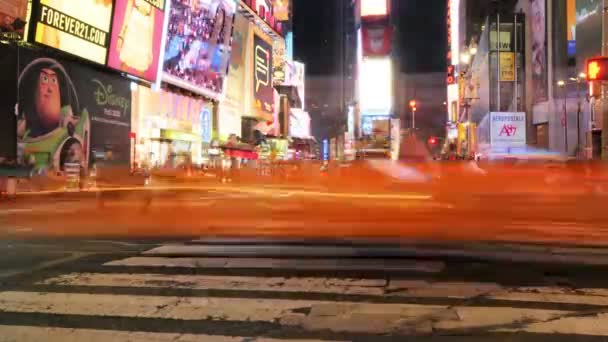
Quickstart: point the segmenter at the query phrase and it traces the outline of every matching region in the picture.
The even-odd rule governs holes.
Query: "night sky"
[[[399,13],[399,27],[400,43],[397,48],[402,60],[402,71],[407,73],[445,71],[446,31],[445,15],[446,7],[446,0],[393,0],[393,9]],[[340,43],[335,20],[338,13],[334,6],[326,6],[329,1],[348,1],[346,0],[294,0],[294,27],[295,51],[296,59],[307,64],[307,72],[312,75],[330,74],[335,72],[337,65],[337,47]]]

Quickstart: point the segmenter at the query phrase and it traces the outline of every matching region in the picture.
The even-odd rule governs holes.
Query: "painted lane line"
[[[92,342],[124,341],[135,342],[240,342],[247,341],[242,337],[236,337],[215,335],[197,334],[152,333],[146,332],[134,332],[107,330],[83,329],[60,328],[50,327],[18,326],[14,326],[0,325],[0,341],[36,341],[59,342],[79,342],[83,341]],[[257,342],[323,342],[320,340],[307,340],[259,338],[250,340]],[[331,342],[333,341],[323,340],[325,342]]]

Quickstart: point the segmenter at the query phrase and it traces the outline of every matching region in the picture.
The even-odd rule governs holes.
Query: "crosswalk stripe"
[[[388,259],[384,260],[362,259],[303,259],[297,260],[266,258],[225,258],[217,257],[213,258],[197,257],[165,257],[148,256],[144,257],[133,257],[107,262],[104,266],[141,267],[197,268],[269,269],[280,270],[350,271],[396,271],[428,273],[439,273],[445,268],[445,263],[437,261],[417,261],[395,260]]]
[[[256,291],[298,293],[316,293],[381,297],[426,298],[464,299],[481,296],[487,301],[511,301],[515,306],[518,302],[537,303],[568,304],[589,306],[608,307],[608,294],[600,289],[585,289],[585,295],[571,293],[564,289],[552,287],[503,288],[497,284],[471,282],[467,283],[408,281],[395,281],[389,284],[385,279],[353,279],[300,277],[296,278],[275,277],[192,275],[140,274],[101,273],[70,273],[44,280],[36,284],[47,286],[59,286],[65,291],[74,286],[95,287],[142,288],[162,288],[200,290]]]
[[[48,279],[38,283],[44,285],[82,286],[128,287],[177,288],[200,290],[214,289],[219,290],[237,290],[258,291],[307,292],[370,295],[379,296],[384,295],[385,279],[372,279],[364,280],[358,279],[314,278],[301,277],[297,278],[271,277],[223,276],[195,275],[132,274],[72,273]]]
[[[239,322],[278,322],[282,325],[299,326],[312,331],[320,331],[324,330],[354,333],[368,331],[379,333],[391,333],[418,323],[422,319],[434,322],[434,328],[438,331],[460,331],[464,329],[486,329],[492,333],[508,329],[528,332],[530,326],[540,329],[547,329],[542,323],[570,317],[578,313],[573,311],[516,308],[504,307],[481,307],[407,304],[367,304],[343,302],[338,303],[319,301],[295,300],[266,300],[250,299],[171,297],[119,295],[100,295],[57,293],[38,293],[9,291],[0,293],[0,313],[35,313],[69,315],[90,315],[93,311],[95,316],[108,317],[129,317],[167,319],[188,321],[215,320]],[[608,324],[595,328],[595,333],[608,334]],[[563,333],[573,333],[563,328]]]
[[[394,259],[307,259],[168,257],[161,255],[168,250],[199,250],[201,245],[166,245],[129,258],[114,260],[87,270],[51,275],[33,282],[26,287],[0,291],[0,341],[97,341],[122,340],[147,342],[162,341],[243,342],[253,325],[260,324],[271,330],[295,329],[286,334],[265,335],[276,339],[254,338],[256,342],[282,342],[281,338],[314,338],[326,336],[323,340],[342,340],[346,334],[377,334],[438,333],[459,334],[478,331],[486,333],[518,332],[544,334],[576,334],[600,336],[608,335],[608,315],[602,312],[608,305],[608,290],[600,288],[587,288],[574,291],[558,286],[505,287],[497,283],[444,281],[433,278],[446,267],[443,262]],[[418,277],[357,279],[341,278],[335,275],[285,276],[291,270],[335,271],[340,269],[353,271],[392,270],[420,273]],[[234,337],[224,333],[222,323],[246,328]],[[226,276],[204,271],[234,268]],[[182,332],[180,324],[197,325],[198,329]],[[262,269],[280,270],[273,275],[256,273]],[[257,270],[247,275],[232,272],[247,269]],[[160,327],[160,322],[171,323],[171,327]],[[96,318],[106,322],[96,324]]]
[[[7,312],[60,314],[69,315],[88,315],[93,312],[98,316],[157,318],[186,320],[210,320],[275,322],[303,308],[339,315],[340,311],[335,311],[336,307],[350,313],[374,313],[392,314],[396,317],[415,317],[419,315],[428,315],[435,311],[445,308],[445,306],[435,305],[400,304],[365,304],[349,302],[336,303],[331,301],[231,298],[211,297],[207,298],[191,297],[94,294],[5,291],[0,293],[0,311]]]
[[[80,342],[84,341],[91,342],[125,341],[134,342],[203,342],[242,342],[246,339],[242,337],[221,336],[217,335],[191,334],[159,333],[114,331],[89,329],[78,329],[20,326],[14,326],[0,325],[0,341],[37,342],[41,341],[54,342]],[[270,338],[256,338],[254,342],[333,342],[326,340],[315,340],[291,339],[287,340]]]

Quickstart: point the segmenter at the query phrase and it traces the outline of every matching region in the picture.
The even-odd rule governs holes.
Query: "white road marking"
[[[481,307],[405,304],[379,304],[301,300],[230,298],[208,298],[88,294],[50,293],[9,291],[0,293],[0,309],[6,313],[35,313],[150,318],[185,320],[206,320],[276,322],[287,325],[298,326],[310,331],[329,330],[336,332],[363,332],[390,333],[400,329],[416,327],[421,321],[429,321],[437,331],[460,331],[468,329],[485,329],[489,331],[552,332],[603,335],[608,334],[607,316],[602,314],[577,318],[574,311],[500,307]],[[304,308],[308,308],[309,314],[297,313]]]
[[[111,274],[89,273],[71,273],[42,281],[38,284],[49,285],[74,286],[134,287],[139,288],[174,288],[204,290],[237,290],[283,292],[309,292],[364,295],[382,296],[384,292],[385,279],[379,279],[364,280],[358,279],[314,278],[255,277],[239,276],[176,275],[150,274]]]
[[[308,300],[261,299],[239,298],[199,297],[149,296],[97,294],[26,292],[15,291],[0,292],[0,310],[5,312],[108,316],[189,320],[209,320],[275,322],[293,314],[296,310],[304,308],[324,311],[323,317],[336,316],[359,313],[372,314],[392,314],[397,319],[431,314],[447,307],[438,305],[398,304],[373,304]],[[301,319],[311,318],[307,316]]]
[[[156,267],[207,268],[265,269],[286,270],[309,270],[350,271],[377,271],[381,270],[394,271],[405,271],[427,273],[439,273],[445,268],[444,262],[428,261],[378,260],[366,259],[304,259],[293,261],[286,259],[258,258],[204,258],[182,257],[170,258],[149,256],[151,257],[135,257],[107,262],[104,266],[150,267]]]
[[[215,335],[193,334],[156,333],[138,332],[132,332],[105,330],[56,328],[26,326],[12,326],[0,325],[0,341],[31,342],[47,341],[48,342],[80,342],[84,341],[91,342],[125,341],[134,342],[231,342],[244,342],[244,337],[219,336]],[[321,342],[321,340],[296,340],[292,339],[286,340],[281,339],[259,338],[251,339],[252,342]],[[323,340],[326,342],[332,341]]]

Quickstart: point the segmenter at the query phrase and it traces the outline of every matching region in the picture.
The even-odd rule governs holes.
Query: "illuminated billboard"
[[[391,58],[365,58],[361,61],[360,68],[359,93],[361,112],[362,115],[386,115],[390,114],[392,107],[393,90],[392,83],[392,69]]]
[[[256,111],[260,114],[268,114],[272,115],[274,111],[274,98],[273,77],[272,72],[273,68],[272,64],[273,60],[273,48],[271,44],[256,34],[254,37],[254,46],[253,61],[254,69],[253,86]]]
[[[273,14],[277,21],[288,21],[290,18],[290,11],[289,9],[291,0],[274,0],[273,3]]]
[[[164,19],[165,0],[116,0],[114,9],[113,26],[107,66],[152,82],[156,81],[158,70],[158,63]]]
[[[379,57],[391,55],[391,41],[392,33],[391,26],[386,22],[382,22],[380,23],[368,24],[362,25],[362,41],[363,55],[366,57],[372,56]]]
[[[389,12],[389,9],[387,0],[361,0],[360,6],[361,6],[361,18],[370,17],[378,17],[387,16]]]
[[[231,50],[231,38],[235,6],[234,0],[213,0],[199,1],[177,0],[172,2],[170,11],[163,65],[163,81],[215,98],[218,94],[222,93]]]
[[[54,0],[41,0],[32,2],[32,14],[31,21],[34,26],[34,42],[39,43],[83,58],[101,64],[105,64],[110,40],[110,28],[113,4],[113,0],[80,0],[76,1]]]

